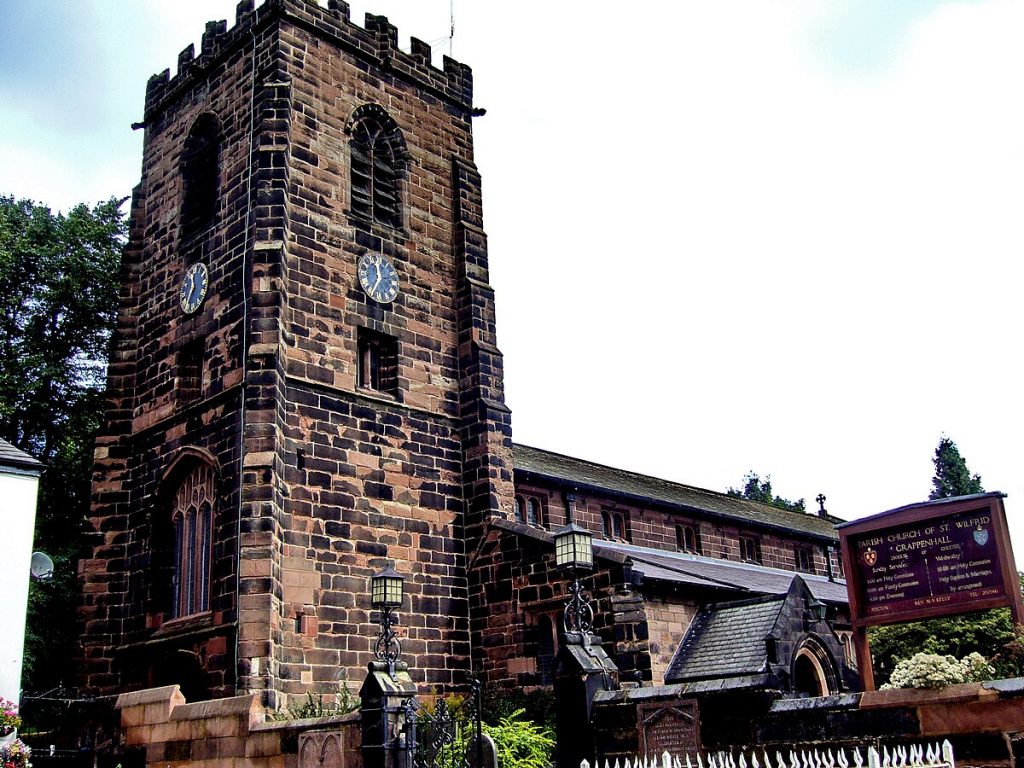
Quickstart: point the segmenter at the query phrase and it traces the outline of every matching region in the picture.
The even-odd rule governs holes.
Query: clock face
[[[206,296],[209,282],[208,268],[202,263],[197,263],[189,267],[183,278],[179,292],[180,307],[187,314],[194,314],[202,304]]]
[[[379,303],[389,303],[395,299],[399,291],[399,278],[394,266],[387,257],[379,253],[361,255],[357,265],[358,280],[361,286],[368,296]]]

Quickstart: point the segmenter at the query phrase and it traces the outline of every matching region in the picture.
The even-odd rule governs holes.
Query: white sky
[[[716,490],[739,484],[747,469],[771,475],[775,492],[792,499],[826,493],[830,512],[850,519],[927,498],[933,450],[943,432],[953,438],[988,490],[1004,490],[1017,550],[1024,561],[1024,509],[1021,312],[1024,188],[1024,101],[1019,96],[1024,65],[1024,4],[1010,0],[748,0],[495,2],[455,0],[454,57],[474,67],[477,103],[489,111],[476,121],[477,160],[484,178],[485,216],[516,441]],[[146,79],[175,63],[178,50],[199,39],[205,20],[234,17],[234,0],[80,0],[58,3],[5,0],[0,14],[0,191],[61,207],[128,193],[139,177],[142,137],[128,126],[140,118]],[[407,50],[410,34],[430,42],[447,38],[450,0],[376,0],[352,3],[353,20],[369,11],[389,16]],[[448,41],[434,49],[437,65]]]

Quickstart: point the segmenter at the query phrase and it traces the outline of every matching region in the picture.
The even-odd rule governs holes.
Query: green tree
[[[921,621],[876,627],[869,630],[874,673],[878,683],[888,680],[898,662],[920,652],[963,657],[975,651],[990,660],[998,676],[1016,676],[1024,672],[1024,650],[1019,634],[1012,624],[1009,609],[1004,608]],[[933,459],[935,470],[930,500],[967,495],[984,492],[980,476],[970,472],[954,441],[943,435],[936,448]]]
[[[773,494],[770,475],[766,475],[764,479],[760,478],[759,474],[751,470],[744,476],[742,490],[731,487],[726,492],[728,496],[766,503],[780,508],[798,512],[805,512],[805,499],[801,498],[796,501],[791,501]]]
[[[984,492],[980,475],[971,475],[964,458],[961,455],[957,446],[950,438],[943,436],[937,445],[933,459],[935,473],[932,480],[933,487],[928,499],[935,500]]]
[[[112,199],[92,207],[80,205],[62,215],[30,201],[0,195],[0,436],[44,463],[37,510],[35,546],[51,555],[56,565],[53,581],[31,584],[23,686],[28,691],[44,689],[69,679],[75,632],[74,611],[76,599],[75,572],[82,519],[88,511],[93,442],[102,415],[107,346],[117,307],[120,256],[127,234],[122,200]]]

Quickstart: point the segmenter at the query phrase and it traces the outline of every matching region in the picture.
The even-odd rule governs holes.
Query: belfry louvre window
[[[175,543],[174,595],[172,613],[176,617],[187,616],[209,610],[210,579],[213,530],[214,477],[213,468],[206,464],[197,464],[193,470],[185,477],[174,496],[172,515]]]
[[[355,113],[351,129],[350,151],[351,161],[351,210],[356,216],[374,222],[397,228],[401,227],[402,222],[399,183],[405,160],[405,148],[400,129],[381,107],[366,104]]]
[[[181,161],[181,170],[183,185],[183,195],[180,216],[180,235],[182,239],[187,239],[203,231],[213,223],[218,205],[219,187],[220,133],[217,119],[212,114],[205,114],[197,118],[190,131],[185,143]]]
[[[398,388],[398,345],[396,337],[359,327],[357,344],[358,348],[357,375],[357,383],[360,388],[395,395]]]

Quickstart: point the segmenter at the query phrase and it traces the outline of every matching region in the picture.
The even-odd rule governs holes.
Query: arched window
[[[760,542],[758,538],[753,536],[741,536],[739,537],[740,553],[740,559],[746,561],[756,563],[761,563],[762,561]]]
[[[349,122],[351,169],[351,213],[368,221],[398,228],[402,223],[399,181],[405,166],[406,151],[401,132],[394,120],[379,105],[369,104],[358,108]]]
[[[213,223],[218,206],[219,192],[220,131],[216,117],[207,113],[197,118],[186,139],[181,161],[181,171],[184,189],[180,214],[180,235],[182,239],[187,239],[205,230]]]
[[[604,538],[608,539],[612,538],[612,525],[610,512],[602,511],[601,515],[602,527],[602,534]]]
[[[519,496],[515,496],[515,518],[517,522],[525,522],[524,502],[523,498]]]
[[[694,526],[686,525],[676,525],[676,541],[678,549],[688,552],[698,554],[701,552],[701,547],[699,534]]]
[[[211,557],[213,533],[214,471],[209,464],[199,463],[184,477],[174,494],[171,517],[174,533],[174,560],[172,616],[179,617],[209,611]]]
[[[537,500],[533,498],[529,498],[527,501],[527,515],[526,522],[531,525],[539,525],[541,521],[540,518],[540,506]]]
[[[626,539],[625,531],[624,516],[620,513],[615,513],[612,517],[613,530],[612,531],[614,539]]]

